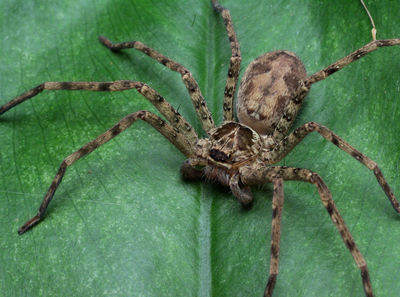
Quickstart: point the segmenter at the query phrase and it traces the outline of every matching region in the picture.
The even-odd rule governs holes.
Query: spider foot
[[[27,221],[24,225],[19,228],[18,233],[20,235],[21,235],[36,225],[41,219],[42,218],[38,215],[35,215],[34,217]]]
[[[220,12],[225,8],[219,4],[217,0],[211,0],[213,9],[217,12]]]
[[[269,277],[267,285],[264,293],[264,297],[271,297],[274,289],[277,277],[277,275],[275,274],[271,274]]]
[[[99,42],[108,48],[112,51],[115,52],[119,52],[120,50],[120,49],[115,47],[113,43],[107,38],[104,36],[100,35],[98,38]]]

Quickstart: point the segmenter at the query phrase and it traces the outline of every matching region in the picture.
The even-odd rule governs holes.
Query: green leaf
[[[146,100],[133,90],[119,93],[47,91],[0,116],[0,251],[0,292],[5,296],[261,296],[268,277],[272,189],[270,184],[254,189],[256,200],[252,209],[246,212],[228,191],[214,184],[183,181],[178,172],[184,157],[155,130],[143,123],[139,123],[69,168],[55,196],[44,221],[23,236],[17,236],[17,229],[35,213],[61,162],[65,157],[110,127],[125,115],[141,109],[155,110]],[[45,81],[103,81],[130,79],[146,82],[169,100],[202,135],[201,127],[180,76],[140,53],[130,49],[116,55],[98,43],[97,36],[102,34],[114,41],[139,40],[186,66],[197,79],[217,123],[221,123],[223,93],[230,54],[229,44],[221,17],[212,11],[209,1],[179,0],[160,1],[123,0],[40,1],[2,0],[0,4],[0,106],[21,93]],[[315,121],[328,127],[379,164],[394,192],[400,195],[399,169],[400,165],[400,47],[380,49],[314,86],[295,125]],[[255,58],[265,52],[280,49],[295,51],[312,74],[370,41],[370,22],[359,1],[244,1],[225,0],[220,3],[230,9],[243,56],[242,71]],[[287,166],[304,167],[319,173],[329,186],[338,207],[368,263],[375,295],[397,297],[400,290],[400,221],[371,172],[355,160],[316,134],[308,136],[283,162]],[[274,296],[364,296],[359,271],[324,209],[314,186],[288,181],[285,185],[285,200],[280,257],[280,270]],[[400,37],[400,2],[393,1],[367,1],[381,39]]]

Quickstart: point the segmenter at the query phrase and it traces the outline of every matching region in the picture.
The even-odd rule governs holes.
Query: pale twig
[[[374,21],[366,5],[363,0],[360,0],[370,20],[371,24],[373,28],[371,30],[373,42],[374,41],[376,40],[376,36],[377,32],[374,22]]]

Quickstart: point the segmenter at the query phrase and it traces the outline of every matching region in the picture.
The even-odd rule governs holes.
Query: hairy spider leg
[[[144,53],[170,69],[181,74],[181,77],[187,89],[198,116],[202,124],[204,130],[208,133],[210,129],[215,127],[214,121],[199,87],[198,84],[188,69],[144,44],[139,41],[133,41],[117,43],[112,43],[110,40],[103,36],[99,36],[99,41],[105,46],[116,53],[122,49],[133,48]]]
[[[284,203],[283,178],[279,177],[279,178],[271,179],[274,187],[272,205],[272,216],[271,239],[270,268],[268,281],[264,293],[264,297],[271,297],[274,289],[277,277],[279,270],[279,259],[280,243],[281,227],[282,211]]]
[[[184,154],[188,157],[190,157],[192,153],[191,147],[183,134],[176,132],[176,129],[158,116],[148,111],[138,111],[123,118],[114,126],[64,159],[61,164],[58,171],[43,200],[36,215],[25,223],[18,231],[19,234],[23,234],[37,224],[43,217],[49,204],[51,201],[65,173],[67,168],[81,158],[92,152],[99,147],[115,137],[128,128],[139,118],[149,124],[159,132]]]
[[[272,135],[275,141],[279,141],[283,139],[287,135],[289,130],[294,122],[307,94],[308,94],[309,88],[306,87],[303,82],[300,82],[299,86],[295,94],[291,99],[288,104],[285,108],[282,115],[275,128]]]
[[[377,180],[391,203],[396,212],[400,213],[400,205],[389,185],[385,179],[380,169],[376,163],[356,149],[337,135],[323,125],[313,122],[309,122],[294,130],[290,135],[286,137],[276,146],[276,150],[272,151],[270,162],[274,163],[278,162],[285,156],[311,132],[316,131],[323,137],[334,144],[340,149],[346,152],[365,166],[375,174]]]
[[[118,80],[120,81],[104,82],[45,82],[13,99],[11,101],[0,107],[0,115],[19,104],[35,96],[44,90],[75,90],[98,91],[122,91],[136,88],[135,89],[153,104],[165,117],[172,125],[175,128],[187,138],[191,145],[194,145],[197,141],[197,134],[189,123],[160,95],[153,89],[147,85],[141,82],[126,80]]]
[[[230,62],[224,95],[223,111],[224,121],[229,121],[234,120],[233,107],[233,100],[235,93],[239,75],[240,71],[241,58],[240,47],[239,43],[236,36],[232,22],[231,16],[229,10],[219,4],[217,0],[212,0],[212,4],[213,8],[216,12],[220,13],[224,21],[230,43],[232,54]]]
[[[326,78],[330,75],[342,69],[353,62],[363,57],[381,47],[400,45],[400,40],[398,37],[397,39],[377,40],[372,41],[357,50],[342,58],[332,64],[308,77],[304,82],[305,86],[308,88],[314,83],[322,80]]]
[[[387,40],[376,40],[369,43],[341,59],[340,59],[327,67],[313,74],[303,81],[299,83],[298,89],[287,106],[286,106],[282,116],[274,130],[273,134],[273,138],[278,141],[283,139],[287,135],[289,130],[293,123],[293,122],[302,106],[305,97],[310,89],[312,84],[322,80],[326,78],[330,75],[342,69],[351,63],[361,58],[380,47],[400,45],[400,39],[389,39]]]
[[[248,185],[253,184],[259,184],[266,181],[271,182],[275,179],[279,178],[283,178],[283,180],[296,180],[310,183],[315,185],[319,193],[322,202],[339,232],[345,244],[352,255],[355,262],[360,270],[364,290],[367,297],[373,297],[372,287],[366,262],[363,256],[359,250],[352,236],[343,219],[339,213],[335,205],[330,192],[328,188],[322,179],[318,174],[306,169],[286,167],[287,166],[275,166],[271,167],[267,166],[262,167],[257,170],[253,167],[249,166],[248,168],[243,168],[241,176],[243,183]]]

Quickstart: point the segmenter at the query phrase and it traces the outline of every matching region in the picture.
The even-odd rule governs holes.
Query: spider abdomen
[[[285,109],[295,94],[300,81],[304,80],[307,76],[305,68],[302,62],[294,53],[287,51],[275,51],[263,54],[250,63],[245,72],[241,81],[238,93],[237,106],[237,113],[240,122],[250,127],[262,135],[272,134],[282,116]]]

